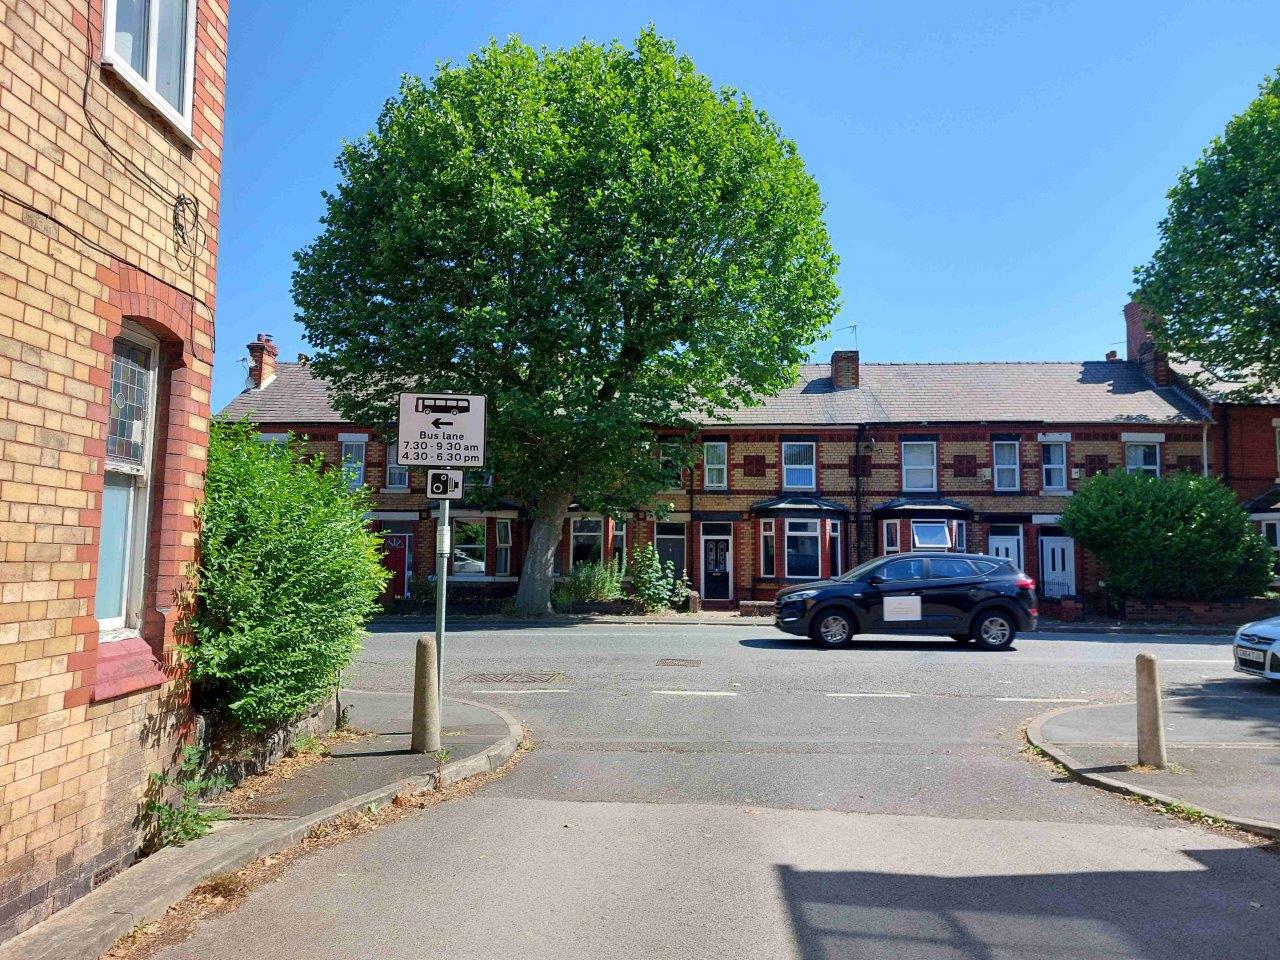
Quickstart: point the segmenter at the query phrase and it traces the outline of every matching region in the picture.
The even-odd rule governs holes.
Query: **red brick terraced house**
[[[201,489],[209,412],[227,37],[227,0],[3,0],[0,4],[0,481],[0,890],[0,940],[8,939],[86,892],[136,858],[140,840],[139,811],[149,774],[169,768],[191,724],[187,698],[174,658],[179,591],[196,550],[194,511]]]
[[[650,542],[685,575],[710,609],[771,598],[782,585],[834,575],[876,555],[922,549],[981,551],[1011,557],[1037,579],[1045,596],[1077,596],[1097,590],[1097,572],[1057,524],[1064,505],[1083,478],[1118,467],[1149,474],[1204,469],[1208,424],[1206,411],[1177,385],[1157,385],[1137,360],[1055,363],[862,364],[856,351],[836,351],[830,363],[805,365],[797,384],[755,407],[734,411],[726,422],[708,422],[700,428],[703,461],[658,498],[670,508],[662,518],[651,507],[630,512],[624,522],[573,511],[565,524],[556,566],[563,572],[575,561],[617,555]],[[264,337],[252,345],[249,384],[223,413],[256,421],[266,441],[297,433],[334,464],[347,461],[354,482],[365,482],[375,493],[374,521],[393,534],[389,557],[398,590],[433,571],[434,519],[420,473],[396,468],[380,431],[344,422],[305,363],[277,363],[274,346]],[[453,576],[505,593],[515,588],[526,524],[519,510],[464,509],[455,514]]]

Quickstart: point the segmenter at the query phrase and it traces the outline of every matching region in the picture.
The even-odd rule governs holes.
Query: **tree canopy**
[[[691,429],[697,421],[787,387],[837,306],[836,269],[818,190],[792,142],[744,94],[716,87],[650,27],[631,46],[584,42],[562,50],[535,49],[515,39],[489,45],[459,66],[443,64],[429,81],[407,76],[370,133],[340,151],[338,188],[327,195],[322,234],[297,254],[293,290],[318,374],[331,383],[335,405],[353,421],[374,425],[393,423],[400,391],[488,393],[492,495],[526,505],[535,521],[521,583],[520,608],[545,610],[558,525],[572,501],[590,509],[617,510],[648,502],[666,483],[657,453],[655,428]]]
[[[1164,318],[1151,334],[1168,353],[1199,362],[1207,382],[1242,383],[1234,391],[1241,398],[1280,386],[1280,73],[1263,80],[1258,97],[1214,139],[1194,165],[1184,170],[1169,194],[1169,210],[1159,227],[1161,243],[1152,260],[1135,271],[1135,298]]]

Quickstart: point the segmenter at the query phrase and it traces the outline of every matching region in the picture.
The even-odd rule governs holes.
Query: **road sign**
[[[432,469],[427,471],[427,490],[429,498],[435,500],[461,500],[463,496],[463,471],[448,469]]]
[[[403,466],[422,466],[459,469],[484,467],[486,457],[486,419],[487,397],[480,395],[442,394],[400,394],[400,403],[396,464]]]

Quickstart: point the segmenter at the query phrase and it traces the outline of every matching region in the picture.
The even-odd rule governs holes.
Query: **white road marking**
[[[654,690],[649,692],[654,694],[680,696],[705,696],[736,697],[738,693],[730,691],[710,691],[688,690]]]
[[[904,699],[911,698],[913,694],[907,693],[862,692],[853,693],[843,692],[829,692],[824,695],[833,698],[900,698]]]
[[[470,691],[475,694],[492,693],[514,693],[518,694],[531,693],[567,693],[571,691],[566,688],[531,688],[527,689],[513,688],[488,688],[484,689],[477,689]]]
[[[1002,697],[998,697],[994,699],[999,702],[1040,703],[1085,704],[1091,702],[1087,699],[1069,698],[1042,698]]]

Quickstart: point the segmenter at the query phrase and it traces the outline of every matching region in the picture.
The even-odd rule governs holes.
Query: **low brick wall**
[[[233,787],[246,777],[261,773],[288,754],[297,739],[308,736],[321,737],[333,732],[338,722],[335,700],[330,697],[293,722],[271,731],[253,735],[229,736],[211,726],[205,716],[197,714],[195,743],[205,749],[207,775],[222,775]]]
[[[1084,614],[1084,604],[1078,597],[1043,597],[1038,599],[1037,605],[1042,618],[1064,622],[1075,622],[1081,620]]]
[[[773,600],[744,600],[739,603],[738,611],[740,616],[749,617],[772,617],[775,609]]]
[[[1132,622],[1142,621],[1205,624],[1238,624],[1280,615],[1280,601],[1268,598],[1254,598],[1245,600],[1225,601],[1139,600],[1130,599],[1125,601],[1125,620]]]

